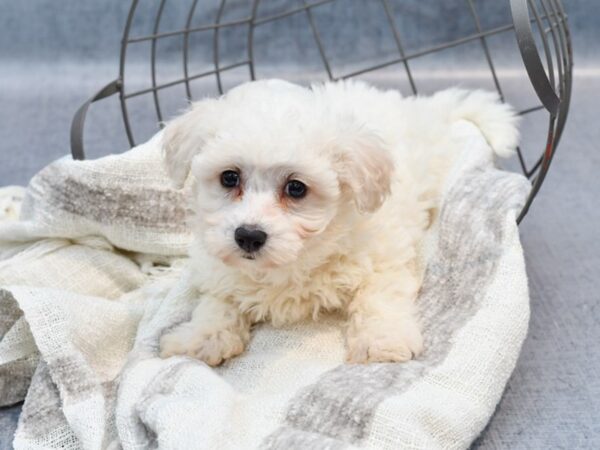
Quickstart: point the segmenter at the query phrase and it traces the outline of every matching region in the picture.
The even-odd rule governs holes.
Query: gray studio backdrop
[[[120,40],[129,6],[128,0],[32,0],[10,1],[0,2],[0,184],[23,184],[46,163],[68,152],[69,122],[76,109],[86,98],[117,75]],[[379,0],[341,0],[315,9],[316,24],[323,32],[325,47],[336,74],[343,74],[366,65],[386,61],[397,55],[394,39]],[[325,74],[305,16],[301,14],[257,28],[255,35],[255,55],[259,77],[281,75],[303,81],[325,79]],[[391,2],[408,53],[475,33],[476,29],[465,0],[396,0]],[[439,53],[411,60],[420,92],[430,92],[441,87],[456,84],[473,87],[494,88],[479,40]],[[93,106],[86,137],[91,157],[124,150],[127,146],[115,98]],[[509,70],[521,67],[514,36],[509,31],[487,39],[497,68],[506,73],[506,90],[517,90],[507,98],[519,108],[532,107],[536,99],[522,71],[517,78]],[[578,64],[585,67],[598,49],[591,45],[600,33],[593,25],[595,0],[566,0],[575,37]],[[160,41],[157,47],[159,83],[181,77],[181,36]],[[129,46],[127,86],[148,87],[150,42]],[[474,0],[484,30],[508,24],[511,20],[507,0]],[[225,29],[220,36],[222,61],[226,64],[243,58],[246,26]],[[190,70],[200,72],[212,63],[211,31],[191,35]],[[138,141],[148,138],[157,127],[150,96],[143,96],[133,104]],[[159,31],[179,30],[185,22],[191,0],[167,1]],[[141,0],[131,36],[150,34],[159,0]],[[184,106],[185,93],[182,85],[160,92],[167,117],[174,115]],[[409,85],[401,65],[371,74],[409,94]],[[194,26],[214,21],[219,2],[215,0],[200,1],[193,19]],[[248,15],[250,2],[245,0],[228,1],[222,21],[234,20]],[[300,3],[295,0],[269,0],[261,2],[258,17],[278,12]],[[247,79],[247,70],[242,68],[224,75],[225,88]],[[192,87],[196,96],[214,93],[214,83],[202,80]],[[539,147],[531,150],[539,155]]]
[[[546,183],[521,227],[530,280],[532,311],[530,330],[521,359],[492,422],[475,445],[484,448],[600,448],[600,351],[600,294],[600,241],[597,230],[600,223],[600,164],[598,114],[600,83],[600,0],[562,0],[569,16],[575,51],[574,95],[569,122]],[[117,77],[120,40],[129,6],[128,0],[0,0],[0,185],[23,184],[44,165],[69,152],[69,124],[76,109],[101,86]],[[335,74],[343,74],[361,66],[383,61],[397,54],[392,35],[377,0],[338,0],[335,4],[318,8],[317,25],[327,30],[325,43]],[[295,16],[259,29],[255,38],[258,77],[280,75],[303,82],[326,78],[304,16]],[[475,31],[466,0],[390,0],[408,52],[460,37]],[[426,93],[451,84],[494,89],[479,41],[437,54],[426,56],[411,63],[419,90]],[[94,104],[85,130],[89,158],[128,149],[116,97]],[[508,100],[520,109],[533,106],[537,99],[520,69],[520,59],[513,35],[504,33],[488,40]],[[181,38],[159,43],[159,82],[181,77]],[[510,23],[508,0],[475,0],[484,30]],[[127,76],[131,87],[149,87],[148,43],[131,50]],[[136,140],[141,141],[156,131],[156,119],[150,97],[131,107],[136,121]],[[544,117],[542,113],[523,122],[523,146],[534,155],[540,153],[545,139]],[[161,24],[161,32],[182,27],[191,0],[169,0]],[[211,68],[210,33],[193,36],[192,71]],[[394,66],[369,77],[375,81],[411,93],[402,66]],[[0,409],[0,449],[8,446],[19,408]],[[150,33],[158,0],[140,0],[140,4],[149,12],[135,21],[131,35]],[[244,51],[235,29],[222,34],[224,60],[237,58]],[[186,104],[182,86],[164,92],[165,115],[170,117]],[[218,6],[217,0],[201,0],[193,22],[199,25],[213,20]],[[301,4],[299,0],[263,0],[259,14],[270,14],[292,4]],[[223,20],[233,20],[247,14],[248,1],[234,0],[225,12]],[[216,93],[213,78],[192,86],[195,97]],[[247,71],[228,74],[223,81],[226,88],[247,78]]]

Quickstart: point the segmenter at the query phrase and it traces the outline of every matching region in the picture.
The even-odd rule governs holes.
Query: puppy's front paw
[[[393,362],[404,362],[420,355],[423,349],[423,339],[418,324],[413,321],[407,321],[397,325],[397,327],[385,326],[375,330],[371,329],[362,329],[348,334],[347,341],[348,346],[346,360],[350,363]]]
[[[220,364],[225,360],[241,354],[245,346],[244,341],[240,335],[230,330],[225,329],[209,333],[194,328],[188,324],[184,324],[163,335],[160,340],[160,357],[165,358],[176,355],[185,355],[196,358],[203,361],[212,366],[216,366]]]

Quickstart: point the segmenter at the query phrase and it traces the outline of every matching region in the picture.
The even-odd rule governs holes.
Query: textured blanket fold
[[[0,406],[26,399],[14,443],[15,448],[125,449],[250,448],[280,449],[301,448],[466,448],[488,422],[512,371],[527,329],[529,310],[526,274],[515,218],[530,188],[523,176],[494,169],[491,150],[475,125],[462,121],[449,125],[448,133],[461,144],[462,152],[457,158],[443,190],[440,211],[423,245],[422,256],[427,268],[419,303],[426,350],[420,359],[401,364],[345,365],[341,318],[334,315],[278,329],[266,324],[258,327],[246,352],[215,370],[188,357],[157,358],[158,339],[163,331],[190,316],[193,297],[186,284],[185,255],[191,236],[186,226],[185,195],[171,188],[160,162],[159,135],[126,153],[89,162],[61,158],[35,176],[25,192],[13,188],[0,190]]]

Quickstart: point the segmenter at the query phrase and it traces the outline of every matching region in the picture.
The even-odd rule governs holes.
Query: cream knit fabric
[[[515,217],[529,189],[525,178],[494,169],[488,145],[473,124],[458,121],[447,130],[464,148],[445,187],[440,214],[422,249],[427,269],[419,301],[427,350],[418,360],[403,364],[344,365],[344,344],[339,316],[278,329],[265,324],[257,328],[247,352],[216,369],[184,356],[162,360],[156,356],[158,339],[163,330],[189,316],[192,304],[185,280],[185,251],[191,237],[184,222],[187,213],[183,194],[171,189],[160,163],[159,136],[124,154],[91,161],[57,160],[34,177],[24,195],[20,220],[15,219],[24,192],[17,188],[0,189],[0,404],[7,405],[26,398],[14,443],[16,449],[58,448],[115,449],[163,448],[167,449],[316,448],[466,448],[485,426],[514,367],[527,327],[529,310],[526,274]]]

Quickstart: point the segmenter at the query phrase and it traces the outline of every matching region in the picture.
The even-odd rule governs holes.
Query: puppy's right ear
[[[178,189],[182,188],[189,175],[193,159],[202,149],[209,138],[215,135],[216,131],[217,117],[216,110],[219,99],[207,99],[192,104],[189,111],[167,123],[163,131],[162,144],[163,159],[168,174]]]

